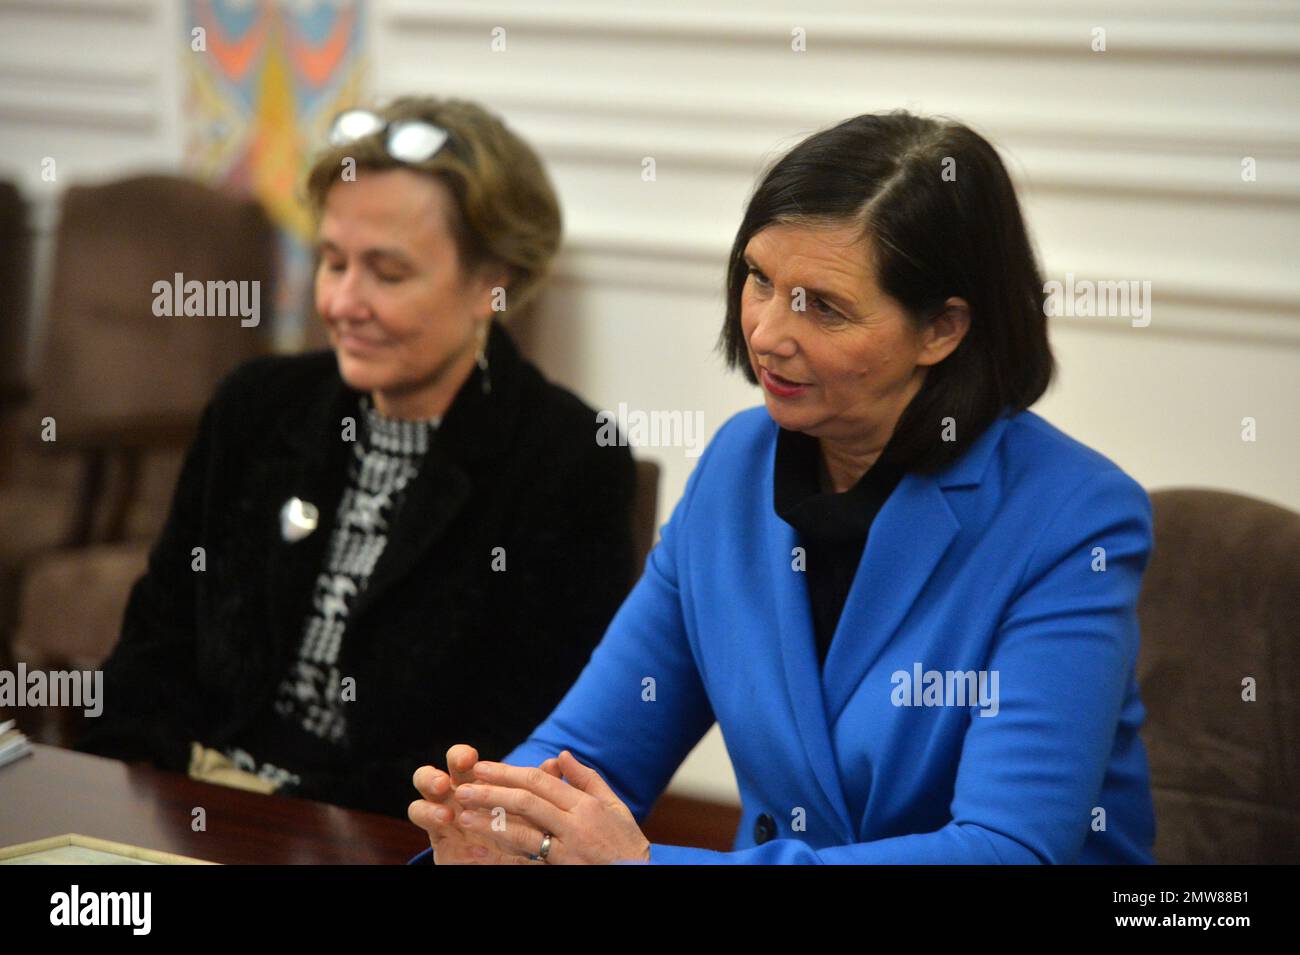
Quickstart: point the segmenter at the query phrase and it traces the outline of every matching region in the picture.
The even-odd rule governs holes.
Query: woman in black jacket
[[[354,111],[340,116],[307,184],[319,221],[315,300],[334,352],[256,360],[233,373],[207,408],[179,481],[169,519],[129,602],[120,641],[105,667],[104,713],[85,722],[78,748],[211,778],[213,765],[269,790],[404,816],[414,771],[470,732],[486,752],[504,755],[548,714],[579,673],[631,583],[634,557],[629,523],[635,471],[627,448],[599,442],[595,412],[525,361],[492,316],[525,303],[543,277],[560,239],[559,204],[533,151],[482,108],[464,102],[406,98],[377,113]]]

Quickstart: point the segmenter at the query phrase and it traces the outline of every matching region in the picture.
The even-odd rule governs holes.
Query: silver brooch
[[[311,534],[318,526],[319,513],[317,507],[294,496],[286,502],[280,511],[280,524],[282,537],[285,541],[294,542],[302,539]]]

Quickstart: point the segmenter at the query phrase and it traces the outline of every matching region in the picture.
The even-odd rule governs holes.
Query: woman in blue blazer
[[[808,138],[768,170],[751,200],[731,253],[722,350],[765,390],[765,406],[737,414],[720,429],[698,464],[643,573],[578,680],[552,714],[501,763],[479,761],[469,744],[448,751],[448,772],[421,766],[409,817],[428,832],[437,862],[516,862],[1139,863],[1152,861],[1154,823],[1136,678],[1138,593],[1151,546],[1151,510],[1143,489],[1116,466],[1027,410],[1053,377],[1041,278],[1012,186],[992,146],[963,125],[899,113],[860,116]],[[743,799],[742,822],[730,853],[649,843],[638,827],[682,761],[716,719],[722,730]]]

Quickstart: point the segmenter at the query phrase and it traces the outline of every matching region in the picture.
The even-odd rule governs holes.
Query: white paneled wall
[[[178,168],[181,161],[180,4],[169,0],[0,0],[0,174],[20,186],[31,204],[35,277],[31,290],[31,314],[42,316],[59,196],[68,183],[108,179],[153,170]],[[41,330],[39,321],[31,323],[26,357],[30,367],[34,361]]]
[[[723,260],[754,179],[765,163],[816,128],[859,113],[898,107],[951,115],[976,127],[998,145],[1016,178],[1048,277],[1152,282],[1151,326],[1137,329],[1125,319],[1054,319],[1053,331],[1061,377],[1035,410],[1120,463],[1149,488],[1178,485],[1222,486],[1300,509],[1300,311],[1295,274],[1300,243],[1300,7],[1266,0],[1161,0],[1085,3],[1050,0],[801,0],[491,2],[484,0],[374,0],[369,9],[374,96],[419,92],[475,98],[500,112],[543,154],[564,200],[567,244],[541,315],[526,331],[546,372],[599,407],[701,411],[707,434],[761,395],[723,367],[712,350],[720,322]],[[165,0],[0,0],[0,171],[38,195],[55,188],[38,180],[41,157],[58,157],[60,182],[179,162],[179,5]],[[724,748],[715,730],[679,772],[675,788],[726,797],[735,793]],[[662,463],[661,522],[679,496],[694,460],[682,448],[645,448]],[[1257,441],[1240,440],[1244,417],[1257,420]],[[1254,159],[1256,181],[1241,179],[1245,158]],[[655,159],[655,181],[641,178],[645,158]],[[1105,30],[1105,52],[1092,50],[1095,29]],[[805,51],[791,49],[794,30],[803,30]],[[504,30],[505,49],[493,51],[494,29]]]
[[[1300,342],[1294,273],[1300,240],[1300,13],[1284,3],[1147,3],[1139,20],[1122,4],[1012,3],[877,3],[864,15],[859,4],[733,1],[723,4],[498,3],[389,1],[373,7],[377,96],[415,90],[472,96],[498,109],[543,152],[563,195],[567,219],[567,250],[540,334],[547,368],[601,404],[704,409],[711,427],[759,396],[718,375],[707,351],[718,326],[722,261],[757,169],[802,134],[855,113],[898,106],[953,115],[978,127],[1000,146],[1017,178],[1049,278],[1143,279],[1153,284],[1153,324],[1135,329],[1122,319],[1061,319],[1056,337],[1064,374],[1042,411],[1115,457],[1148,483],[1214,482],[1300,507],[1293,406],[1268,383],[1284,383]],[[1240,472],[1221,467],[1240,450],[1240,417],[1259,418],[1260,437]],[[667,501],[679,492],[691,462],[665,452]],[[1222,410],[1219,424],[1203,413],[1197,394]],[[791,30],[805,30],[806,52],[791,50]],[[1243,158],[1255,159],[1257,180],[1242,182]],[[654,157],[657,180],[642,181],[642,160]],[[1106,30],[1106,52],[1091,49],[1096,27]],[[504,29],[505,50],[492,49],[494,28]]]

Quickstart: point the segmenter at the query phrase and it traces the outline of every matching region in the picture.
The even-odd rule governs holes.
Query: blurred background
[[[716,354],[725,256],[756,174],[807,133],[858,113],[901,107],[960,118],[996,143],[1014,174],[1048,279],[1151,282],[1150,324],[1119,317],[1053,317],[1051,326],[1060,379],[1034,410],[1114,460],[1150,490],[1208,487],[1289,511],[1300,510],[1300,299],[1300,6],[1280,0],[1149,0],[1142,4],[1048,0],[756,0],[550,3],[431,0],[0,0],[0,396],[0,625],[11,659],[53,659],[94,667],[113,643],[126,591],[165,512],[180,455],[204,401],[224,370],[258,351],[320,347],[310,302],[310,221],[298,195],[305,163],[337,110],[409,92],[472,98],[500,114],[542,154],[564,202],[565,242],[555,277],[536,311],[514,321],[515,337],[545,372],[598,408],[701,412],[706,440],[733,412],[762,402],[759,391],[724,371]],[[262,278],[262,324],[156,322],[144,289],[178,270],[188,278]],[[736,796],[725,748],[715,728],[675,778],[673,791],[727,803]],[[667,518],[695,462],[687,447],[637,449],[660,466],[658,524]],[[47,416],[57,421],[58,442],[39,440]],[[1216,505],[1201,510],[1222,523],[1234,512]]]

